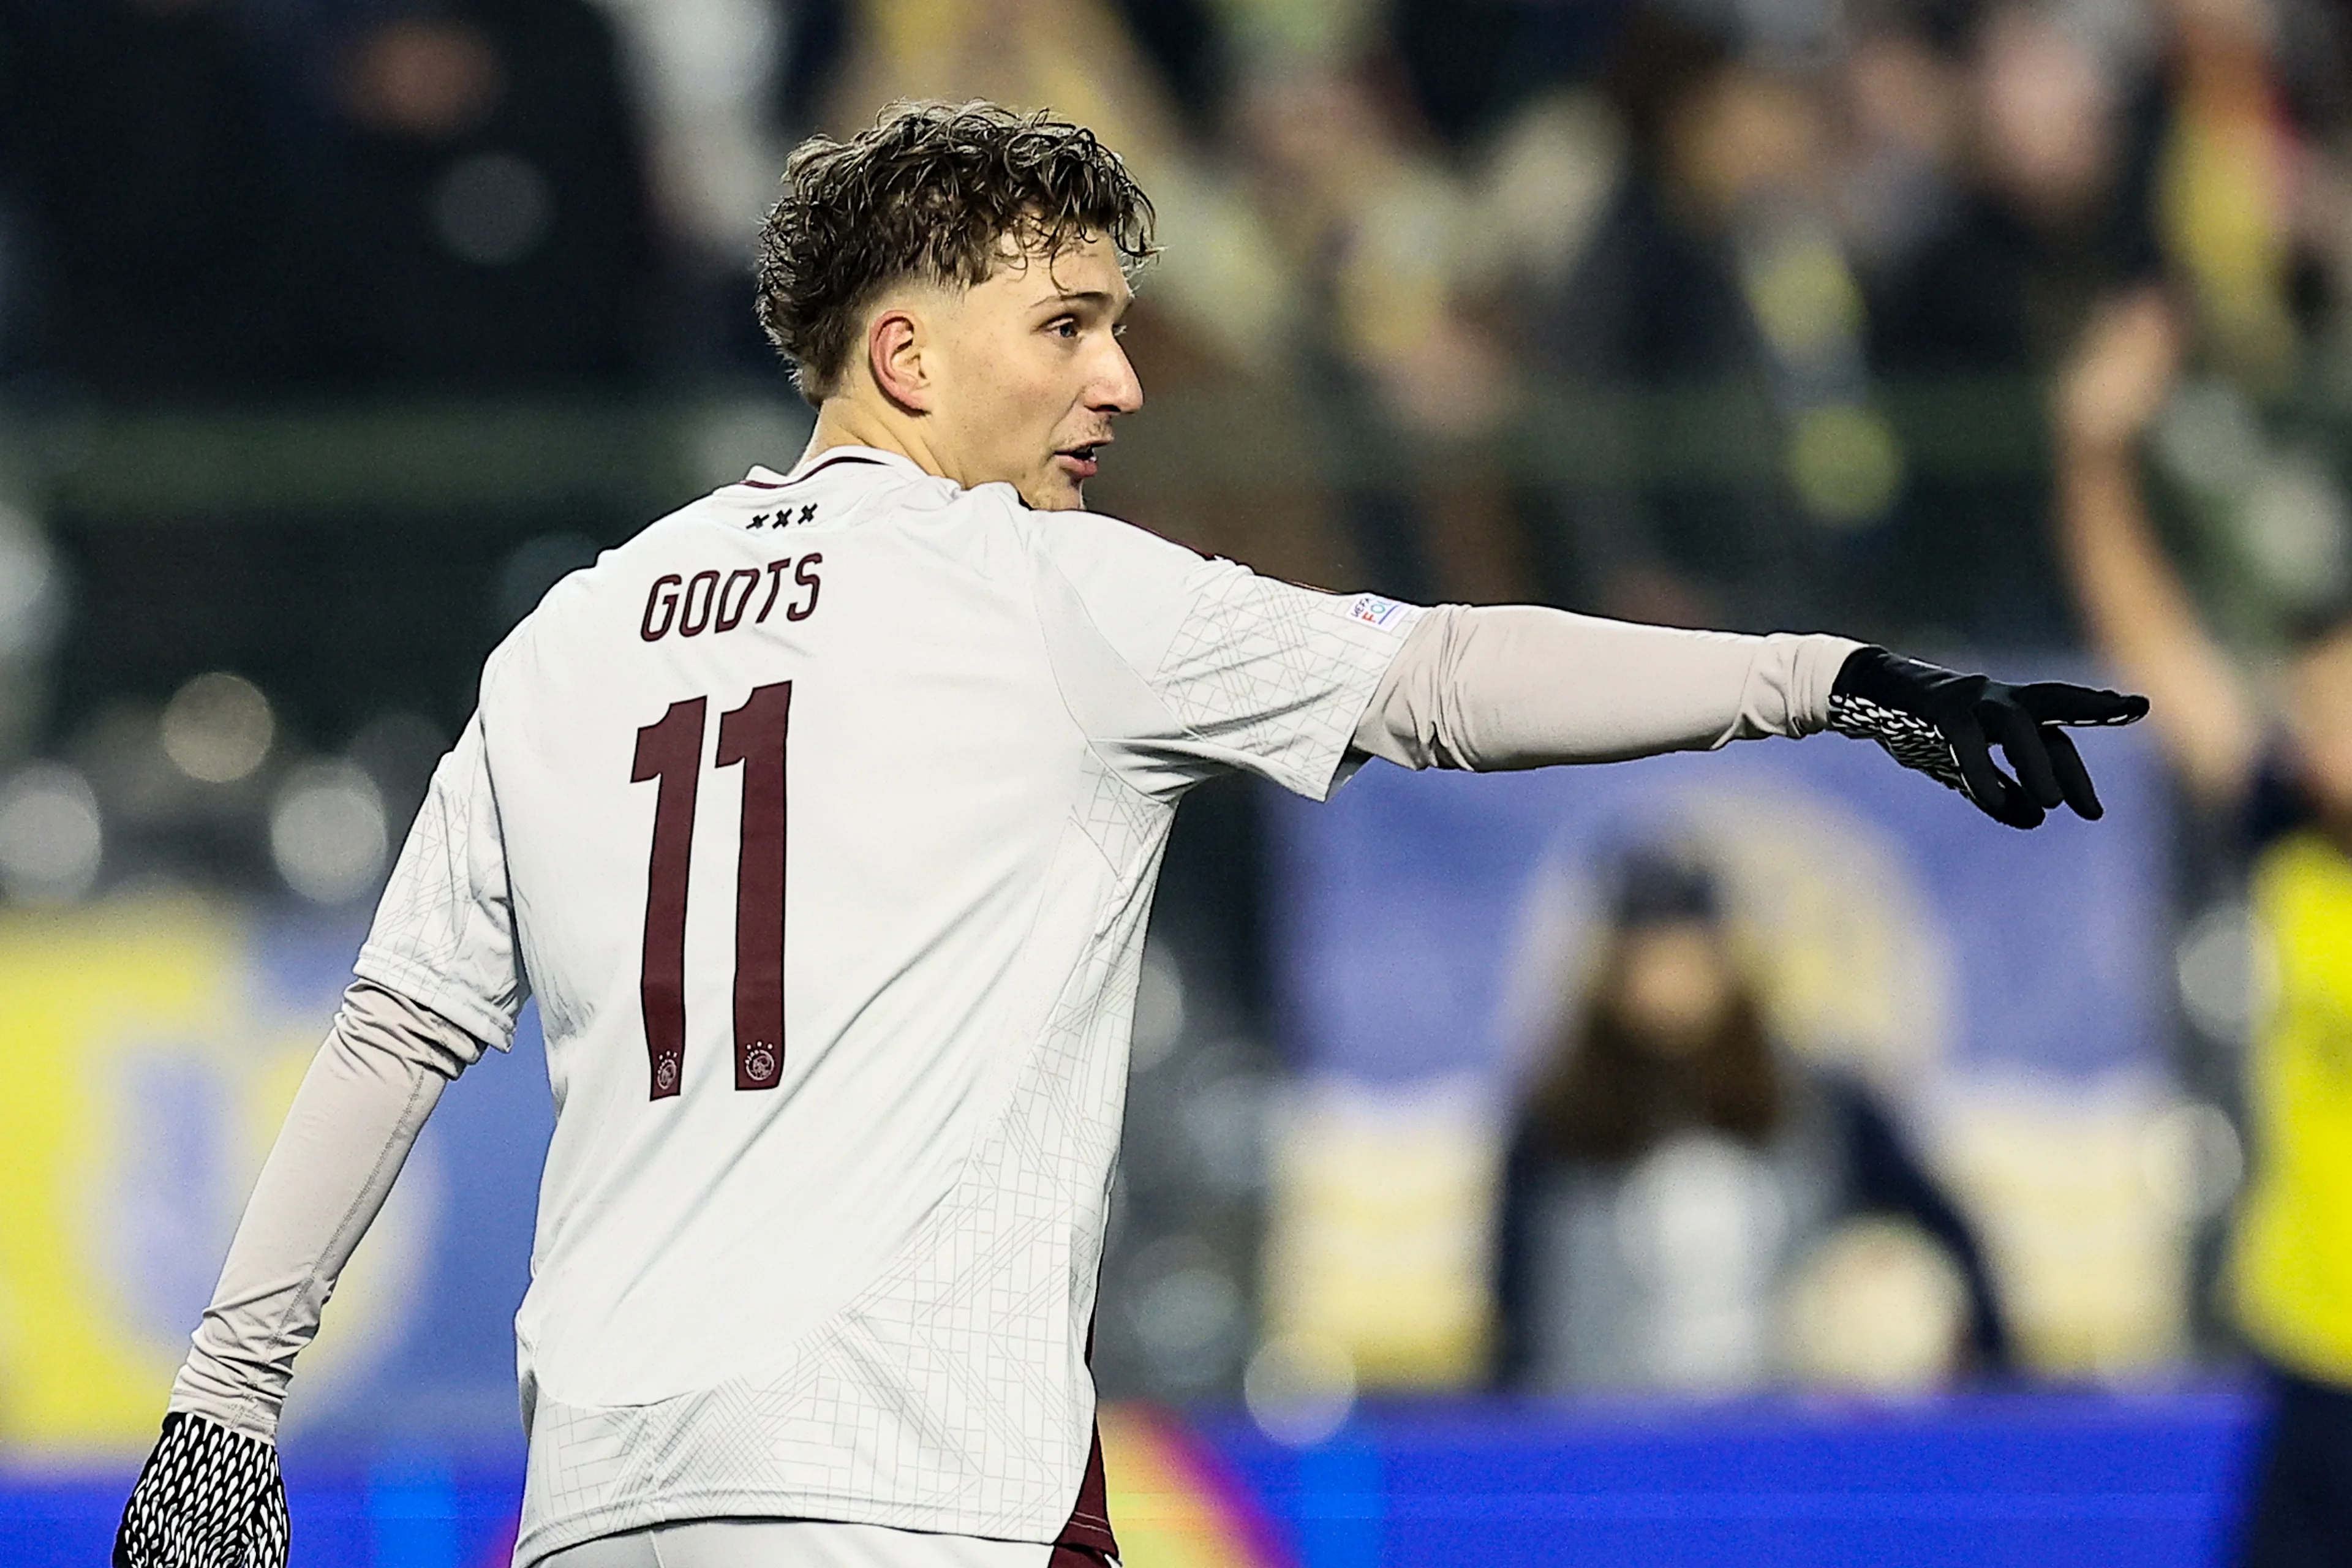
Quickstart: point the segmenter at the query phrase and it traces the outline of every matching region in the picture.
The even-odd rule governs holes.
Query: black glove
[[[2018,828],[2032,828],[2063,801],[2084,819],[2097,819],[2103,811],[2085,767],[2062,726],[2128,724],[2147,714],[2147,698],[2057,682],[2010,686],[1981,675],[1963,674],[1865,646],[1849,655],[1831,694],[1829,729],[1853,738],[1875,741],[1903,765],[1927,773],[1966,795],[1993,819]],[[2000,745],[2016,777],[2002,773],[1991,758],[1990,744]]]
[[[127,1501],[110,1559],[115,1568],[286,1568],[291,1530],[276,1448],[272,1443],[196,1415],[174,1413],[165,1415],[160,1437]]]

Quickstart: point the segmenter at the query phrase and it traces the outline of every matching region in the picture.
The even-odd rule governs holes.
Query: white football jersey
[[[795,1516],[1010,1540],[1108,1545],[1089,1444],[1095,1397],[1086,1362],[1144,925],[1174,805],[1191,784],[1240,767],[1319,799],[1345,775],[1351,735],[1416,612],[1386,600],[1303,590],[1089,513],[1031,511],[1008,485],[965,489],[881,451],[835,447],[787,478],[763,469],[669,516],[559,584],[488,660],[477,714],[434,778],[356,971],[501,1045],[528,991],[538,997],[557,1113],[517,1345],[530,1455],[518,1560],[671,1518]]]

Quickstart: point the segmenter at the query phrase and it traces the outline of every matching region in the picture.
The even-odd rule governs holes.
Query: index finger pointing
[[[2013,689],[2014,699],[2037,722],[2078,725],[2105,725],[2128,724],[2147,716],[2149,706],[2146,697],[2062,682],[2038,682]]]

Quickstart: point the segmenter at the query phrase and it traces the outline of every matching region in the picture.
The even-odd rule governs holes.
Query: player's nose
[[[1143,406],[1144,395],[1140,382],[1122,345],[1115,338],[1107,344],[1107,356],[1097,366],[1093,384],[1089,387],[1088,406],[1098,412],[1113,415],[1131,414]]]

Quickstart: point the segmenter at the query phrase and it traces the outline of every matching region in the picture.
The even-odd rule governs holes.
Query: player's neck
[[[829,398],[819,407],[815,426],[801,459],[804,464],[828,449],[843,447],[860,447],[903,456],[935,476],[960,479],[931,449],[919,426],[911,420],[873,409],[853,396]]]

